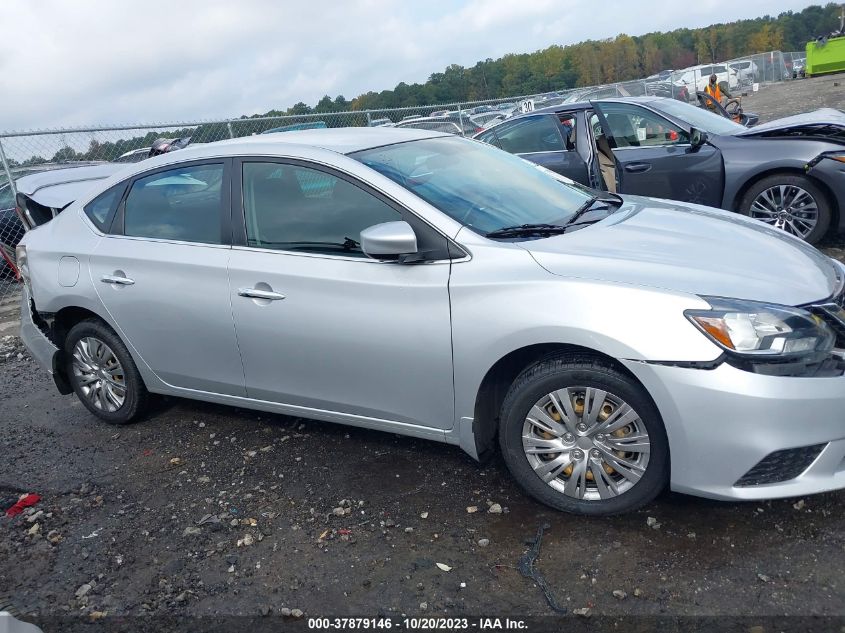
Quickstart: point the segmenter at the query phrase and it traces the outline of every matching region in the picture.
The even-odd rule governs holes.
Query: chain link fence
[[[759,84],[792,79],[794,66],[803,54],[775,51],[715,64],[703,65],[677,72],[669,71],[640,80],[577,88],[541,94],[472,102],[345,112],[315,112],[299,115],[246,117],[213,121],[203,121],[7,132],[0,134],[0,264],[0,310],[17,301],[19,280],[14,261],[14,249],[25,231],[15,210],[16,180],[42,171],[102,162],[135,163],[147,157],[152,144],[159,138],[190,138],[191,144],[207,143],[225,139],[298,129],[379,126],[411,127],[470,136],[519,111],[594,99],[622,96],[663,96],[696,103],[696,91],[703,90],[710,74],[715,73],[731,92],[756,89]]]

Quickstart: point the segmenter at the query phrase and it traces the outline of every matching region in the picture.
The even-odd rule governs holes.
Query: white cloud
[[[774,7],[770,1],[750,0],[740,3],[717,0],[700,0],[679,10],[675,0],[622,1],[618,0],[560,2],[549,0],[489,0],[406,2],[399,0],[357,0],[335,3],[281,0],[148,0],[135,2],[106,0],[3,0],[0,20],[6,27],[0,50],[0,129],[38,128],[101,123],[162,121],[235,116],[285,108],[300,100],[313,105],[323,94],[353,97],[362,92],[392,88],[400,81],[419,82],[453,62],[469,66],[481,59],[595,38],[695,26],[805,7],[808,1],[784,0]]]

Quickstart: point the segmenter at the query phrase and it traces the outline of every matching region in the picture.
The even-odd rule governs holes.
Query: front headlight
[[[713,310],[689,310],[684,313],[702,332],[718,345],[732,353],[760,360],[804,356],[827,356],[833,349],[836,337],[832,329],[819,317],[799,308],[747,301],[710,297],[703,297],[711,306]]]

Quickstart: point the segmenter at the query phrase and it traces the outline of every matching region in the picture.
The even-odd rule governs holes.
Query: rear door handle
[[[631,163],[624,166],[625,171],[636,173],[645,172],[651,169],[652,165],[649,163]]]
[[[268,300],[273,301],[286,299],[285,295],[271,291],[252,288],[241,288],[237,291],[239,296],[248,298]]]
[[[103,275],[101,278],[101,282],[110,284],[121,285],[132,285],[136,282],[134,280],[126,277],[111,275]]]

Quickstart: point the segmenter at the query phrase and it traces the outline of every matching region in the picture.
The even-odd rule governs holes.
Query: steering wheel
[[[726,103],[724,107],[728,114],[732,117],[740,117],[743,112],[740,101],[737,99],[731,99]]]

